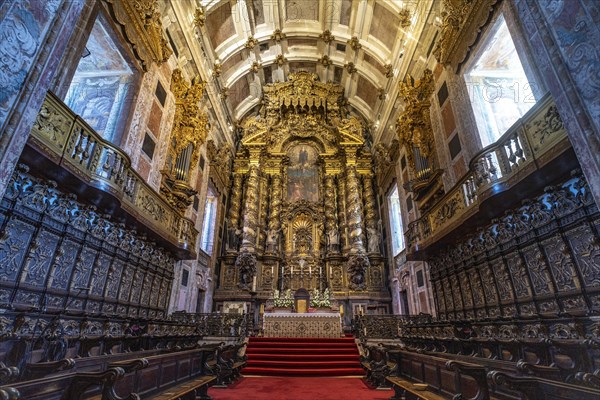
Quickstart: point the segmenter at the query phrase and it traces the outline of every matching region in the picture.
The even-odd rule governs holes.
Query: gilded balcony
[[[545,96],[525,115],[512,126],[498,141],[484,149],[470,161],[469,170],[461,180],[418,219],[410,223],[405,233],[407,244],[407,253],[411,259],[419,259],[428,249],[445,243],[464,230],[476,226],[483,221],[497,217],[496,212],[506,209],[537,190],[541,191],[546,185],[561,177],[554,175],[578,166],[564,127],[550,94]],[[560,164],[561,168],[554,168]]]
[[[193,222],[167,203],[164,198],[151,187],[144,180],[131,166],[131,160],[125,152],[113,144],[106,141],[57,97],[49,91],[28,139],[28,147],[45,157],[48,161],[40,159],[38,155],[26,149],[23,155],[29,165],[48,177],[68,186],[81,197],[109,213],[118,216],[163,244],[170,249],[181,259],[195,258],[195,244],[198,233]]]

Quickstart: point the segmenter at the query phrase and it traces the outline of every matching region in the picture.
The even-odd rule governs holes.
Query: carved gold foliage
[[[132,44],[133,50],[136,56],[142,63],[145,69],[153,62],[161,63],[167,60],[171,56],[172,52],[168,45],[166,40],[163,35],[163,30],[161,20],[161,15],[158,9],[158,0],[103,0],[108,3],[114,13],[117,22],[123,26],[128,41]]]
[[[422,78],[417,82],[408,74],[405,81],[400,83],[400,91],[399,95],[404,103],[404,110],[400,115],[397,121],[397,132],[399,137],[400,143],[410,150],[415,146],[420,150],[422,156],[429,158],[433,156],[434,148],[434,140],[429,111],[430,104],[429,100],[434,88],[432,70],[426,69],[423,74]],[[412,151],[408,151],[409,160],[414,168],[414,161],[412,155]]]
[[[332,62],[328,55],[323,55],[319,61],[324,67],[327,67],[331,65],[332,63]]]
[[[482,26],[488,21],[489,15],[493,7],[497,0],[443,0],[442,13],[443,23],[439,39],[434,50],[434,54],[439,62],[446,65],[451,65],[455,69],[463,62],[470,49],[480,32]]]
[[[280,66],[284,65],[287,61],[283,54],[278,54],[275,60],[275,63],[279,66]]]
[[[345,67],[349,74],[353,74],[358,71],[354,63],[352,62],[348,62],[350,63],[345,64]]]
[[[281,31],[280,29],[276,29],[270,37],[270,38],[276,42],[280,42],[282,40],[286,38],[286,34]]]
[[[319,39],[320,37],[325,43],[329,43],[335,39],[335,38],[329,30],[325,30],[322,34],[319,35]]]
[[[197,7],[194,13],[194,17],[193,24],[198,28],[200,28],[204,26],[206,21],[206,16],[205,11],[203,7]]]
[[[353,50],[358,51],[362,46],[358,37],[356,36],[354,36],[349,40],[346,42],[350,45]]]
[[[399,15],[399,23],[402,28],[407,28],[411,25],[412,21],[412,17],[411,12],[408,8],[404,8],[400,10]]]
[[[254,73],[258,73],[258,70],[263,67],[262,66],[259,62],[255,61],[251,64],[250,71]]]
[[[394,76],[393,65],[391,64],[386,64],[384,67],[385,71],[385,74],[386,78],[391,78]]]
[[[254,36],[249,36],[245,44],[244,43],[245,48],[250,49],[252,49],[258,44],[258,40],[253,37]]]
[[[176,102],[175,116],[171,136],[174,144],[169,151],[174,161],[177,155],[191,143],[194,145],[191,165],[196,165],[198,161],[200,147],[205,141],[208,131],[208,118],[206,114],[200,111],[199,104],[206,84],[197,78],[190,85],[186,82],[180,69],[174,69],[172,76],[171,90],[175,96]]]
[[[212,74],[214,78],[216,78],[220,76],[222,71],[222,64],[219,62],[215,62],[214,67],[213,65],[213,70]]]

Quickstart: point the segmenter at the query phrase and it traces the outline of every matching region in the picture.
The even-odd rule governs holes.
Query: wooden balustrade
[[[498,141],[484,149],[471,160],[469,170],[463,178],[426,212],[418,219],[410,223],[405,233],[408,253],[412,253],[422,250],[442,237],[477,212],[483,201],[512,187],[529,175],[538,170],[546,163],[548,158],[556,156],[554,146],[561,142],[565,144],[561,151],[569,147],[566,131],[559,116],[555,105],[550,95],[546,95],[522,118],[513,125]]]
[[[132,169],[130,160],[125,152],[113,144],[102,139],[81,117],[77,115],[52,93],[48,94],[31,132],[29,143],[42,152],[50,159],[78,177],[85,183],[118,199],[123,210],[134,217],[184,253],[194,255],[194,247],[198,233],[192,221],[186,218],[177,210],[171,206]]]

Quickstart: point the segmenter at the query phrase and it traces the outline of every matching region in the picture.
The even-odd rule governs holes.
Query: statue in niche
[[[228,231],[227,244],[227,249],[230,250],[238,252],[242,237],[242,231],[239,227],[230,226],[227,231]]]
[[[298,260],[298,263],[300,267],[300,272],[303,273],[304,271],[305,266],[306,264],[306,260],[303,258],[302,258]]]
[[[332,252],[339,252],[339,244],[340,237],[339,233],[337,230],[332,228],[327,233],[328,246],[328,250]]]
[[[270,229],[267,231],[266,244],[266,250],[269,252],[273,252],[277,251],[279,238],[279,233],[282,229]]]
[[[235,267],[239,270],[239,283],[238,285],[240,289],[249,290],[253,285],[253,279],[255,276],[257,271],[256,266],[256,257],[254,254],[247,252],[243,252],[238,255],[235,263]]]
[[[361,291],[366,289],[366,272],[369,265],[368,258],[363,254],[356,254],[348,260],[349,288],[355,291]]]
[[[368,249],[369,253],[379,253],[380,249],[379,250],[380,244],[380,236],[379,231],[375,228],[369,227],[368,229],[367,227],[368,237]]]

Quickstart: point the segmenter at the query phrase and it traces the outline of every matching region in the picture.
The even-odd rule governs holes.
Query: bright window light
[[[403,227],[401,218],[400,201],[397,185],[395,185],[393,190],[388,197],[388,201],[390,217],[391,234],[393,254],[395,256],[401,252],[405,248]]]
[[[482,143],[484,147],[496,142],[506,131],[534,105],[536,101],[532,89],[532,82],[527,78],[504,17],[500,16],[488,32],[487,37],[481,51],[464,75]]]

